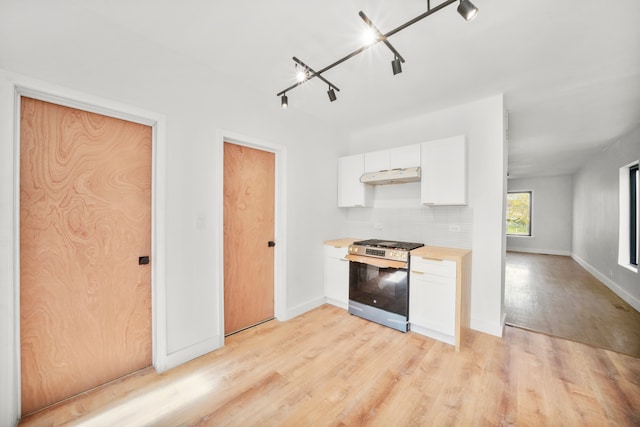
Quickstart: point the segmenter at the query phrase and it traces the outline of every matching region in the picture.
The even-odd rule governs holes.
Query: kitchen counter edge
[[[353,243],[355,241],[362,240],[364,239],[348,238],[343,238],[341,239],[327,240],[322,243],[325,245],[332,246],[338,248],[347,247]]]
[[[465,256],[472,252],[468,249],[433,246],[427,245],[411,251],[410,254],[416,256],[435,259],[445,259],[457,261],[461,260]],[[323,242],[324,245],[331,246],[338,248],[348,247],[350,245],[355,241],[364,240],[356,238],[343,238],[337,239],[327,240]]]
[[[425,246],[420,248],[412,250],[410,253],[413,256],[418,256],[426,258],[458,261],[472,252],[468,249],[455,248],[432,246]]]

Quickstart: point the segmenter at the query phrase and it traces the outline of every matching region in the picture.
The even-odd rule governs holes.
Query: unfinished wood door
[[[272,318],[274,314],[274,247],[269,245],[274,239],[275,154],[226,142],[224,146],[224,304],[225,334],[229,334]]]
[[[150,255],[151,225],[151,127],[23,97],[21,101],[20,196],[20,317],[22,414],[26,414],[147,366],[151,365],[151,299],[150,264],[139,265],[139,257]]]

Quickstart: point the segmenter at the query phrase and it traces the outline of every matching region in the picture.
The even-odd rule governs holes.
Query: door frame
[[[63,88],[36,80],[11,74],[6,81],[0,73],[0,124],[7,125],[11,128],[13,142],[12,188],[10,232],[11,271],[8,272],[9,283],[0,282],[0,297],[8,296],[7,301],[12,301],[11,313],[7,317],[9,322],[0,326],[0,338],[9,337],[13,355],[0,354],[0,362],[6,361],[10,367],[4,373],[12,376],[1,389],[3,395],[13,397],[0,404],[0,413],[3,419],[6,414],[13,419],[12,423],[21,416],[20,293],[20,101],[23,96],[150,126],[152,131],[151,256],[152,348],[152,364],[157,371],[161,372],[167,369],[166,314],[166,277],[165,273],[166,259],[165,219],[166,169],[166,147],[167,143],[166,116],[130,105]],[[12,107],[7,108],[11,96]]]
[[[220,340],[219,345],[224,346],[224,172],[224,141],[234,144],[273,153],[275,154],[275,165],[274,236],[276,244],[274,255],[274,317],[281,321],[287,320],[286,299],[286,256],[287,252],[286,213],[287,188],[286,183],[287,169],[287,151],[286,147],[256,138],[218,128],[216,142],[216,179],[217,185],[215,201],[217,217],[220,219],[216,221],[215,245],[217,249],[216,263],[217,281],[220,285],[218,289],[218,329]]]

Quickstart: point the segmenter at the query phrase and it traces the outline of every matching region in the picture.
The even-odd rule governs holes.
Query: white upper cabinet
[[[338,207],[362,207],[371,206],[373,192],[373,188],[360,182],[360,178],[364,172],[364,154],[351,155],[353,156],[340,157],[338,160]]]
[[[395,148],[389,150],[390,166],[391,169],[417,167],[421,165],[421,144],[414,144]]]
[[[420,166],[421,152],[421,148],[420,144],[416,144],[389,149],[365,153],[365,172],[375,172],[394,169],[414,167]]]
[[[467,173],[466,156],[466,140],[464,135],[421,143],[421,203],[425,205],[467,205],[466,177]]]
[[[382,151],[368,152],[364,154],[364,169],[365,173],[382,171],[383,170],[390,170],[390,159],[389,150],[380,150]]]

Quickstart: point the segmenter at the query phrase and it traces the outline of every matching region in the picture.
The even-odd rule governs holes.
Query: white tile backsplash
[[[348,208],[347,229],[349,237],[366,239],[373,238],[415,242],[419,242],[429,245],[471,249],[472,243],[472,231],[473,215],[472,208],[467,206],[430,206],[432,207],[409,208],[384,208],[380,207],[368,208]]]

